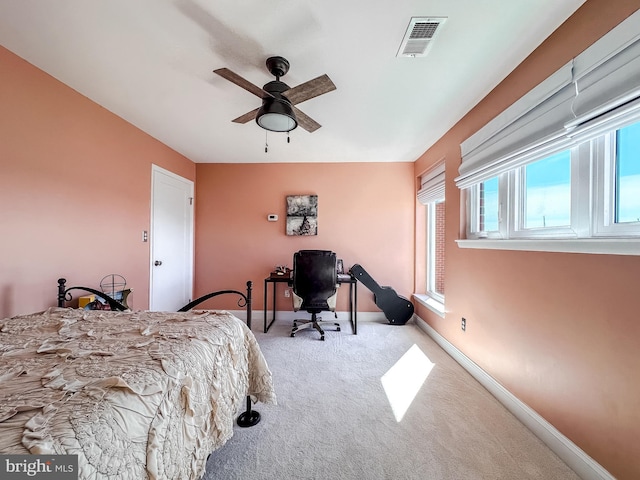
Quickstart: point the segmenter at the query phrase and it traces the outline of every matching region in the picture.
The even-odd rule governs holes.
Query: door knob
[[[162,261],[156,260],[154,263],[155,266],[160,266],[162,265]]]

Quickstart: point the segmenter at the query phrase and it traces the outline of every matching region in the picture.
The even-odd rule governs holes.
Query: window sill
[[[419,303],[440,316],[440,317],[445,318],[445,307],[443,303],[427,295],[423,294],[414,294],[413,296]]]
[[[600,254],[627,255],[640,255],[640,239],[634,238],[613,238],[605,239],[592,238],[588,239],[527,239],[507,240],[485,239],[473,239],[455,240],[459,248],[511,250],[553,252]]]

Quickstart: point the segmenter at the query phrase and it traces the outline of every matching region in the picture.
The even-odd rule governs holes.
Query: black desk
[[[286,275],[278,275],[272,274],[264,280],[264,333],[267,333],[269,329],[276,319],[276,292],[278,283],[286,283],[288,287],[292,285],[292,281],[290,277]],[[353,334],[357,334],[357,280],[349,274],[339,274],[337,284],[349,284],[349,318],[351,325]],[[268,297],[268,285],[272,283],[272,318],[270,323],[267,323]]]

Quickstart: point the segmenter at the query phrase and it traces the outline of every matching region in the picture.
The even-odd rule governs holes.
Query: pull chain
[[[268,131],[265,130],[265,153],[268,153]],[[290,135],[288,131],[287,134],[287,143],[290,143]]]

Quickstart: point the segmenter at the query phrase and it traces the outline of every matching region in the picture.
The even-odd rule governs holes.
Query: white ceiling
[[[237,0],[0,0],[0,44],[197,163],[414,161],[490,91],[585,1],[582,0]],[[326,73],[338,89],[297,106],[323,126],[311,134],[299,128],[291,132],[291,144],[286,143],[286,134],[268,133],[269,153],[264,152],[266,132],[253,121],[243,125],[230,121],[260,105],[260,99],[211,72],[224,66],[259,86],[273,79],[264,65],[267,56],[282,55],[292,64],[289,73],[281,79],[292,87]],[[412,15],[447,17],[426,57],[400,58],[395,57]]]

